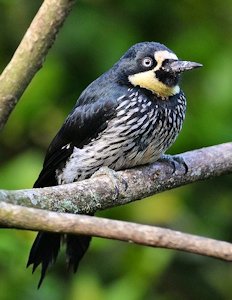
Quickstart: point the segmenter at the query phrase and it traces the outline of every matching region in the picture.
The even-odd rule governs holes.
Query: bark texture
[[[63,23],[75,2],[74,0],[45,0],[39,10],[9,63],[0,76],[0,130],[3,128],[7,121],[10,114],[28,85],[36,73],[42,66],[46,56],[49,50],[53,44],[56,36]]]
[[[38,230],[76,234],[81,234],[101,237],[119,240],[142,245],[179,250],[213,257],[229,261],[232,261],[232,244],[225,242],[197,236],[159,227],[143,225],[139,224],[88,216],[68,214],[51,212],[42,210],[17,206],[5,203],[0,203],[0,226],[5,227]]]
[[[173,162],[166,161],[164,162],[160,161],[150,165],[128,170],[118,172],[114,175],[104,169],[96,173],[92,178],[71,184],[37,189],[17,190],[13,191],[5,190],[0,190],[0,202],[3,202],[54,211],[74,213],[91,213],[108,208],[125,204],[174,188],[194,182],[207,179],[225,174],[232,173],[232,142],[186,152],[174,157],[178,159]]]

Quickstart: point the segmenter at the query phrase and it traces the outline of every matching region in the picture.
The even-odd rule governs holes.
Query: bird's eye
[[[152,58],[150,57],[145,57],[142,62],[142,65],[147,68],[148,68],[152,66],[153,66],[154,62]]]

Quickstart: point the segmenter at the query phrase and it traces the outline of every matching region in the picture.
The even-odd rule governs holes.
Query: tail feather
[[[88,249],[91,239],[91,237],[89,236],[75,235],[67,235],[66,240],[66,245],[67,243],[66,250],[66,251],[68,267],[69,270],[72,269],[74,273],[76,272],[80,261]]]
[[[56,261],[57,256],[60,249],[61,239],[62,235],[57,233],[39,232],[32,246],[27,264],[27,268],[32,264],[32,274],[40,264],[42,265],[41,272],[41,276],[38,285],[39,289],[45,277],[48,266]],[[80,261],[87,250],[90,243],[91,237],[87,236],[77,235],[67,235],[66,240],[67,247],[66,249],[66,253],[68,261],[68,268],[73,270],[74,274],[76,272]]]
[[[47,269],[49,265],[55,262],[60,248],[61,235],[56,233],[39,232],[32,246],[27,264],[27,268],[28,267],[33,264],[32,273],[33,273],[40,264],[42,265],[41,272],[41,276],[38,284],[38,288],[40,287],[46,274]]]

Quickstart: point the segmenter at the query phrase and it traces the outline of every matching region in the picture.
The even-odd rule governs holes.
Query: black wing
[[[100,99],[102,100],[87,102],[89,101],[81,101],[76,105],[55,137],[49,147],[46,155],[42,171],[34,185],[34,187],[41,187],[57,185],[55,173],[60,164],[65,162],[69,157],[73,151],[74,146],[81,148],[96,136],[107,127],[107,121],[113,117],[115,113],[115,109],[117,105],[117,100],[108,100]]]

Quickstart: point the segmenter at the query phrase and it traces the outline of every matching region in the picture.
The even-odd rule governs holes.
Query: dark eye
[[[154,62],[154,60],[150,57],[145,57],[142,61],[142,65],[147,68],[149,68],[153,66]]]

